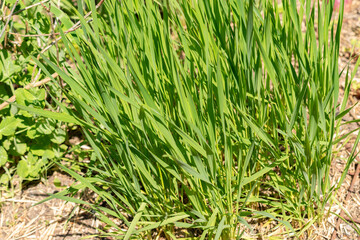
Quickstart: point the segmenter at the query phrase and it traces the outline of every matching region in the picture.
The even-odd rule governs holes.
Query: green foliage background
[[[59,100],[63,99],[60,87],[51,83],[45,88],[31,88],[29,90],[22,88],[34,80],[43,78],[43,73],[39,71],[31,57],[37,55],[46,47],[54,41],[56,35],[51,35],[73,22],[70,16],[74,16],[70,8],[74,5],[71,1],[61,1],[61,7],[57,8],[59,1],[49,1],[39,4],[40,1],[1,1],[1,16],[0,29],[6,28],[4,34],[1,38],[0,61],[0,98],[2,102],[14,95],[16,96],[16,104],[24,106],[56,110],[56,104],[51,100],[50,95]],[[38,179],[50,166],[49,160],[59,159],[68,151],[68,146],[63,144],[67,138],[67,127],[63,122],[39,116],[20,109],[15,104],[0,110],[0,160],[1,174],[0,183],[3,190],[7,190],[15,174],[19,176],[21,180],[29,180]],[[65,52],[57,45],[44,52],[44,56],[52,59],[58,64],[63,64],[66,60]],[[13,15],[6,26],[7,18],[17,2]],[[33,6],[24,11],[25,7]]]

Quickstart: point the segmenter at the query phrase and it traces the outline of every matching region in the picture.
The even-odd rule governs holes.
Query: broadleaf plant
[[[31,60],[32,55],[36,55],[41,52],[47,57],[53,59],[57,64],[66,61],[65,53],[58,44],[45,52],[43,50],[47,45],[52,44],[53,39],[64,25],[59,24],[61,20],[64,24],[73,16],[72,11],[73,5],[72,1],[60,1],[35,1],[25,0],[23,1],[1,1],[0,6],[0,31],[2,35],[0,41],[0,165],[0,188],[3,192],[2,197],[12,196],[15,191],[7,191],[16,182],[22,182],[22,180],[37,180],[41,178],[54,162],[63,157],[68,150],[68,146],[64,145],[67,135],[67,128],[66,123],[43,117],[21,109],[20,107],[38,108],[56,111],[56,104],[54,100],[63,101],[64,97],[61,92],[61,87],[55,84],[40,88],[35,87],[25,88],[31,83],[36,83],[38,79],[43,78],[44,74],[35,66],[35,62]],[[14,105],[3,106],[2,104],[13,96],[17,97]],[[66,16],[56,16],[46,10],[53,10],[55,8]],[[17,188],[21,191],[21,184],[17,184]],[[12,181],[17,176],[21,177],[16,181]],[[53,95],[54,99],[50,99],[49,95]]]

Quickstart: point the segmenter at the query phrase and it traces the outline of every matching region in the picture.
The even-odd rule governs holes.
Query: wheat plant
[[[83,19],[83,5],[79,4],[78,16],[82,23],[81,28],[66,36],[62,34],[64,48],[75,68],[66,62],[60,67],[50,59],[45,58],[37,63],[49,77],[56,71],[66,84],[66,94],[73,107],[58,103],[63,113],[53,113],[35,109],[27,109],[42,115],[81,125],[93,151],[87,174],[82,175],[62,167],[80,183],[51,197],[88,205],[114,231],[103,234],[123,238],[150,238],[154,232],[172,239],[179,237],[176,231],[182,230],[186,236],[201,239],[240,239],[245,230],[253,228],[249,220],[271,222],[273,229],[281,227],[280,236],[300,236],[311,225],[322,220],[327,213],[325,209],[339,186],[330,182],[329,169],[334,156],[333,149],[345,136],[338,135],[342,117],[347,113],[346,102],[352,76],[346,78],[346,88],[343,100],[339,104],[339,80],[341,73],[338,66],[340,35],[343,13],[343,3],[338,14],[333,11],[334,0],[328,2],[284,0],[280,2],[269,0],[223,0],[205,1],[201,0],[125,1],[107,0],[96,14],[94,0],[80,1],[92,10],[92,23]],[[98,198],[92,203],[71,196],[85,188],[97,193]],[[115,223],[113,218],[122,220],[126,228]],[[347,169],[355,156],[354,151],[347,162]]]

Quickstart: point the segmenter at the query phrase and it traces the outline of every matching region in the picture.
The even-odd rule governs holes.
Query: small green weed
[[[7,190],[14,175],[18,175],[21,180],[30,180],[39,179],[52,164],[50,160],[60,159],[66,152],[68,147],[63,144],[67,138],[67,126],[64,122],[46,118],[22,110],[17,106],[25,106],[33,108],[44,108],[56,111],[56,105],[49,95],[60,101],[62,100],[61,87],[52,84],[47,88],[34,88],[26,89],[22,87],[43,77],[42,72],[36,66],[35,62],[31,60],[31,56],[39,53],[46,45],[51,43],[53,37],[49,32],[59,31],[63,25],[58,24],[60,20],[65,25],[70,21],[71,13],[71,2],[62,1],[62,10],[58,9],[56,4],[44,1],[42,4],[27,1],[0,1],[1,15],[0,28],[2,33],[0,41],[0,97],[1,103],[12,96],[16,96],[16,105],[0,107],[0,184],[2,190]],[[64,52],[57,45],[44,53],[48,57],[53,59],[58,65],[66,60]],[[12,8],[14,16],[10,16]]]

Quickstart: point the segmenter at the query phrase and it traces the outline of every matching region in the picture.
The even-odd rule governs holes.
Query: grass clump
[[[332,150],[341,137],[333,137],[339,130],[341,118],[349,111],[345,109],[349,85],[347,79],[344,101],[339,105],[339,80],[338,59],[343,10],[334,25],[332,1],[319,5],[310,1],[293,1],[283,0],[281,5],[269,0],[250,1],[195,1],[185,0],[143,1],[124,1],[105,1],[100,15],[95,14],[94,1],[85,1],[92,10],[93,21],[89,24],[79,15],[83,27],[63,38],[65,49],[76,66],[75,70],[64,63],[61,68],[49,60],[39,64],[48,75],[55,70],[68,85],[67,96],[75,106],[75,113],[61,105],[64,114],[51,114],[51,117],[80,124],[93,149],[93,153],[87,174],[83,176],[64,168],[81,183],[55,196],[83,204],[85,202],[64,196],[86,188],[90,189],[100,195],[95,203],[88,203],[103,221],[116,230],[111,234],[128,239],[132,236],[151,234],[153,229],[159,229],[168,237],[175,238],[176,229],[188,229],[188,235],[199,233],[200,239],[233,239],[241,237],[243,226],[247,226],[250,218],[270,219],[287,228],[282,234],[299,235],[311,224],[324,218],[326,204],[330,201],[337,186],[331,185],[329,171],[333,156]],[[109,215],[122,220],[127,227],[126,231],[109,219]],[[348,166],[354,158],[353,153],[348,162]]]

